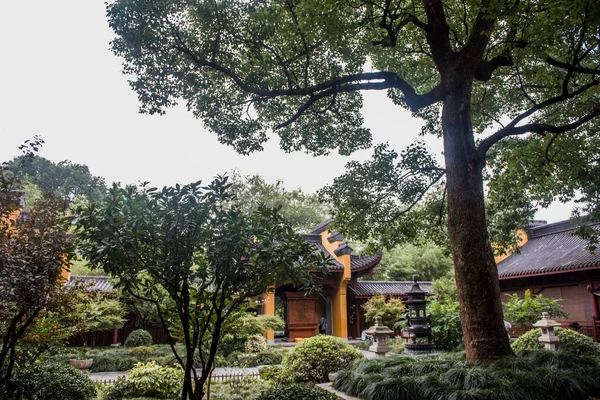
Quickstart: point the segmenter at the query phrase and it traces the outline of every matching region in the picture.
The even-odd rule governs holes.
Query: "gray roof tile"
[[[105,292],[109,292],[113,290],[113,286],[109,280],[111,278],[108,276],[81,276],[71,275],[69,282],[65,283],[69,286],[73,286],[76,282],[85,284],[88,291],[92,292],[96,291]]]
[[[377,295],[400,296],[406,296],[411,289],[414,281],[357,281],[356,287],[348,286],[351,291],[357,296],[372,296]],[[430,293],[431,282],[425,281],[418,281],[420,288],[427,293]]]

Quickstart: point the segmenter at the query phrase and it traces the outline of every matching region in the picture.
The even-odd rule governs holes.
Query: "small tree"
[[[542,316],[542,312],[548,312],[550,317],[568,318],[568,314],[563,310],[563,306],[560,303],[565,299],[560,299],[544,298],[541,294],[533,295],[529,289],[525,291],[523,298],[520,298],[518,294],[509,295],[509,300],[504,305],[506,309],[504,314],[506,319],[515,326],[529,330],[536,321],[540,320]]]
[[[378,295],[370,298],[363,306],[365,310],[365,319],[367,323],[373,323],[376,317],[381,317],[382,323],[392,329],[397,329],[400,325],[400,321],[404,319],[405,311],[405,307],[402,300],[393,298],[387,299],[382,295]]]
[[[94,294],[89,301],[85,301],[80,304],[79,311],[86,341],[86,346],[91,336],[91,346],[95,347],[95,340],[94,333],[97,332],[121,328],[124,324],[126,320],[124,319],[125,311],[119,301],[115,299],[107,298]]]
[[[248,298],[258,296],[276,282],[287,282],[308,287],[313,286],[316,272],[324,272],[330,261],[290,228],[276,210],[260,207],[250,214],[242,212],[232,205],[227,178],[218,178],[206,187],[201,187],[200,182],[160,190],[113,187],[108,198],[103,203],[82,205],[77,209],[75,222],[81,241],[81,250],[94,268],[101,268],[120,279],[120,284],[124,290],[137,297],[155,303],[163,326],[169,334],[173,353],[185,372],[181,399],[200,399],[204,397],[205,384],[212,368],[224,325],[231,316],[245,305]],[[173,324],[178,329],[185,347],[185,358],[180,357],[175,350]],[[157,287],[165,291],[176,306],[165,311],[162,307]],[[169,317],[177,321],[170,324]]]

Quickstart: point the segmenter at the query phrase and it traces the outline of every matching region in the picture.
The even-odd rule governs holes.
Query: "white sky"
[[[237,168],[244,174],[259,174],[270,181],[282,179],[290,189],[300,187],[308,192],[313,192],[343,173],[345,163],[351,159],[366,160],[371,151],[358,152],[347,158],[335,154],[317,158],[301,153],[286,154],[280,150],[276,138],[270,141],[263,152],[247,156],[238,155],[232,148],[222,144],[182,107],[169,110],[166,116],[139,115],[137,98],[120,71],[120,60],[107,49],[113,34],[106,22],[104,1],[94,0],[28,1],[4,1],[0,6],[0,87],[0,160],[7,160],[21,153],[16,148],[24,141],[39,133],[46,142],[39,155],[54,161],[67,160],[88,165],[92,174],[104,177],[109,182],[134,183],[145,180],[159,186],[209,179]],[[363,112],[367,126],[371,128],[375,143],[388,142],[399,152],[416,138],[421,122],[411,118],[409,113],[393,105],[382,92],[365,93],[365,106]],[[570,207],[559,204],[537,214],[537,218],[555,222],[569,217]],[[427,142],[441,160],[441,140],[427,137]]]

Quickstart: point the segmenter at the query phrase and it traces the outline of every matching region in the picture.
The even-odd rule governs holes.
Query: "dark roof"
[[[377,295],[400,296],[407,296],[412,287],[414,281],[357,281],[356,287],[349,285],[348,288],[357,296],[372,296]],[[427,281],[419,281],[419,286],[424,292],[429,293],[431,286],[431,282]]]
[[[113,290],[113,286],[109,280],[111,278],[108,276],[77,276],[71,275],[69,282],[65,283],[69,286],[73,286],[76,282],[86,284],[86,290],[92,292],[97,291],[104,292],[108,292]]]
[[[326,230],[329,225],[333,222],[333,218],[330,218],[316,226],[311,233],[312,234],[319,234]]]
[[[515,277],[532,274],[554,273],[564,271],[570,271],[585,268],[600,267],[600,251],[592,255],[587,247],[589,242],[572,234],[576,226],[570,220],[530,228],[528,234],[528,240],[521,248],[519,253],[515,253],[498,263],[499,278]],[[600,230],[600,225],[594,224],[593,229]]]
[[[373,256],[369,256],[351,255],[351,267],[352,271],[357,271],[369,268],[376,265],[381,261],[382,255],[381,254]]]

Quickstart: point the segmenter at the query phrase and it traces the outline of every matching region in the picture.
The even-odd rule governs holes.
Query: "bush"
[[[531,329],[533,324],[542,317],[542,312],[548,312],[550,317],[568,318],[568,314],[564,311],[561,303],[564,299],[545,298],[540,294],[532,296],[529,289],[525,291],[522,299],[516,294],[508,295],[509,299],[505,304],[506,310],[504,314],[506,319],[511,322],[513,326],[525,329]]]
[[[558,349],[582,356],[588,355],[600,358],[600,346],[590,338],[573,330],[556,327],[555,332],[559,339],[557,346]],[[511,344],[514,351],[518,351],[543,349],[544,345],[538,340],[541,335],[541,329],[537,328],[529,331],[522,335]]]
[[[211,400],[256,400],[260,395],[264,391],[269,388],[269,383],[265,381],[245,379],[240,381],[235,381],[220,383],[213,382],[210,386],[210,396]]]
[[[291,384],[293,385],[278,386],[272,387],[266,390],[259,396],[257,400],[339,400],[337,396],[327,391],[314,386],[309,386],[297,384]]]
[[[427,307],[427,310],[430,316],[433,337],[433,341],[437,350],[446,351],[453,351],[463,347],[463,339],[462,330],[459,312],[459,303],[454,301],[447,302],[435,300],[431,300]]]
[[[246,353],[259,353],[267,350],[267,343],[265,338],[261,335],[252,335],[246,339],[244,348]]]
[[[394,338],[389,338],[387,341],[388,346],[393,353],[403,353],[405,349],[405,343],[403,339],[399,337],[392,337]]]
[[[582,357],[566,352],[529,351],[521,353],[516,357],[507,357],[487,367],[467,362],[463,354],[451,353],[414,357],[407,355],[401,355],[358,362],[341,372],[335,382],[334,387],[348,394],[367,400],[442,400],[467,399],[490,400],[523,400],[534,399],[557,400],[586,400],[591,397],[600,397],[600,360],[590,357]]]
[[[131,350],[131,354],[137,357],[142,360],[145,360],[154,353],[154,349],[150,346],[137,346],[139,347],[135,347]]]
[[[29,368],[20,370],[15,370],[10,380],[2,387],[0,387],[0,398],[4,400],[22,399],[33,400],[90,400],[96,398],[96,389],[94,384],[90,378],[77,369],[67,364],[49,363],[39,363]]]
[[[405,306],[401,299],[392,298],[388,299],[382,295],[378,295],[370,298],[363,306],[365,313],[365,321],[370,324],[374,322],[376,317],[381,317],[382,324],[393,330],[399,328],[401,323],[400,321],[404,319],[405,313]]]
[[[93,356],[93,362],[92,369],[94,372],[117,371],[126,371],[134,367],[135,364],[140,361],[126,349],[111,349],[109,350],[102,351]]]
[[[152,362],[144,364],[140,363],[128,372],[126,381],[128,385],[129,392],[136,395],[159,397],[176,397],[181,393],[184,375],[183,371],[179,368],[165,367],[159,365],[155,362]]]
[[[282,365],[296,382],[309,382],[320,383],[328,381],[328,374],[335,372],[347,367],[352,361],[364,357],[360,351],[350,345],[343,342],[342,339],[333,336],[323,335],[317,335],[306,340],[296,346],[285,355],[282,361]]]
[[[153,343],[152,337],[149,332],[143,329],[138,329],[131,332],[127,338],[125,342],[125,346],[132,347],[147,346],[151,346]]]

